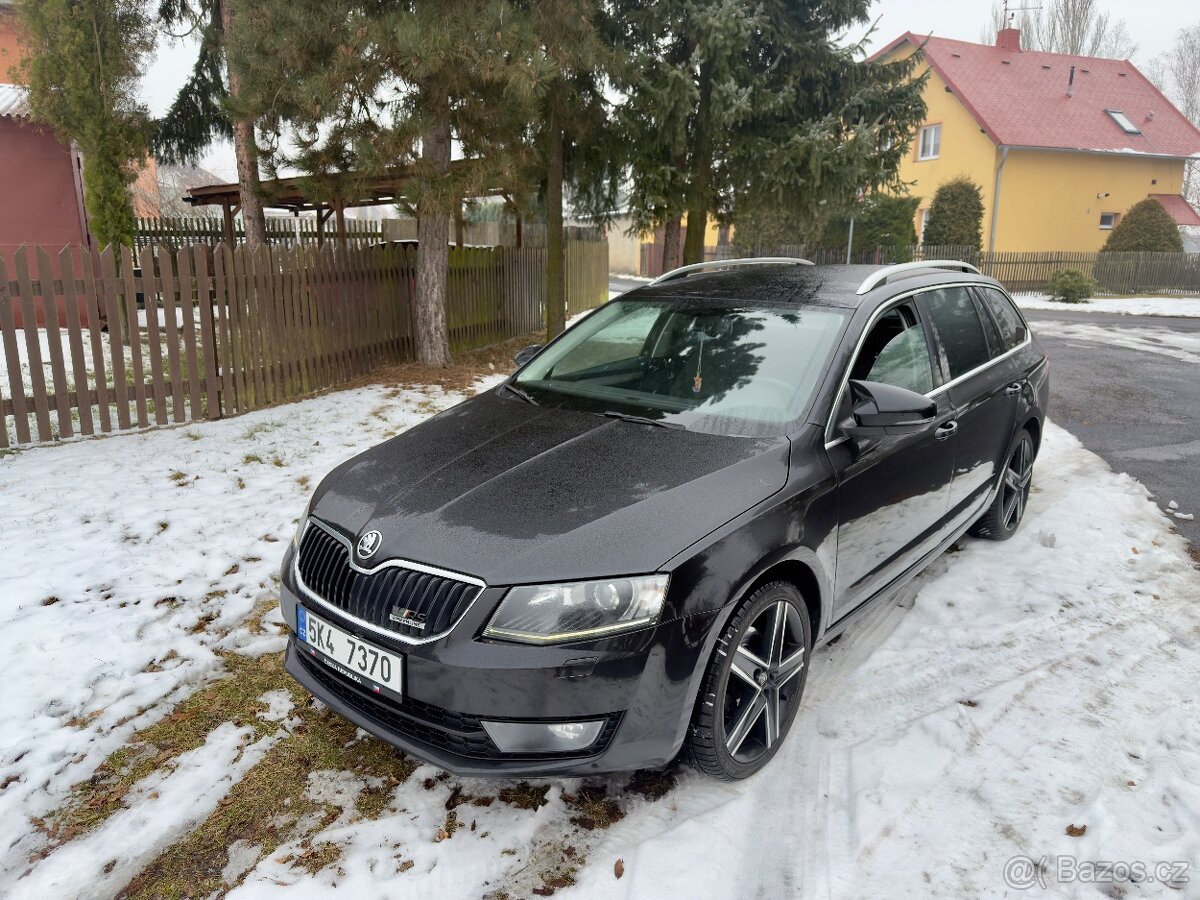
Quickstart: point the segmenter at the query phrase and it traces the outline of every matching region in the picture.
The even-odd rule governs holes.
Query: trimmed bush
[[[923,244],[934,246],[959,245],[980,249],[983,215],[983,201],[981,187],[965,176],[960,176],[940,186],[934,195],[926,223]]]
[[[1156,199],[1148,198],[1134,205],[1120,219],[1103,247],[1101,252],[1183,252],[1183,246],[1179,228],[1164,207]]]
[[[1082,303],[1094,295],[1097,289],[1096,282],[1078,270],[1072,269],[1065,269],[1055,272],[1047,284],[1046,292],[1053,299],[1061,302],[1072,303]]]
[[[883,248],[888,258],[897,262],[911,261],[911,249],[917,242],[914,220],[920,197],[896,197],[880,195],[866,199],[855,212],[854,250],[859,251],[876,247]],[[849,215],[843,214],[831,218],[814,244],[822,248],[833,248],[845,251],[848,239]]]

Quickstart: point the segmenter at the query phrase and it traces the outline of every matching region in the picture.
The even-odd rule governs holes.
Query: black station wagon
[[[282,608],[292,630],[286,669],[316,696],[354,724],[416,756],[462,775],[573,775],[667,765],[681,756],[711,776],[735,780],[757,771],[776,753],[796,716],[813,648],[833,637],[875,601],[888,597],[964,533],[1001,540],[1015,532],[1024,514],[1048,399],[1048,361],[1003,287],[962,262],[934,261],[885,267],[817,267],[803,260],[759,259],[687,266],[605,304],[545,347],[523,350],[509,380],[338,466],[318,486],[282,564]]]

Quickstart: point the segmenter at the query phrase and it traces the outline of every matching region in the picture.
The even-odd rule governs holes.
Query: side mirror
[[[519,368],[524,366],[529,362],[542,350],[544,345],[531,345],[520,350],[514,357],[514,363]]]
[[[854,424],[843,429],[852,437],[876,437],[884,435],[914,433],[922,430],[932,423],[937,413],[936,402],[923,395],[904,388],[876,382],[851,380],[849,384]]]

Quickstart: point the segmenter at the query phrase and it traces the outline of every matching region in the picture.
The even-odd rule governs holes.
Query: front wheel
[[[685,756],[694,767],[715,778],[727,781],[743,779],[761,769],[777,752],[797,713],[807,674],[807,661],[812,642],[809,614],[801,593],[790,583],[776,581],[758,588],[738,609],[724,629],[706,673],[685,746]]]
[[[969,531],[973,536],[1002,541],[1011,537],[1017,530],[1024,516],[1030,494],[1034,456],[1033,440],[1028,430],[1023,429],[1011,448],[998,490],[992,504]]]

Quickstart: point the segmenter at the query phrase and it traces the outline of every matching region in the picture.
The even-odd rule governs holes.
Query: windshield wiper
[[[539,403],[527,392],[521,388],[514,385],[510,382],[506,382],[501,386],[519,398],[532,405],[539,405]]]
[[[680,423],[668,422],[649,418],[610,410],[603,413],[604,416],[638,424],[642,424],[665,428],[678,429],[683,429],[686,427]]]

